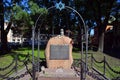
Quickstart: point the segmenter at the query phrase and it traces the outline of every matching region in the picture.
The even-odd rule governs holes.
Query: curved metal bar
[[[67,6],[64,7],[72,10],[76,12],[79,16],[83,23],[85,31],[86,34],[87,31],[85,25],[85,23],[82,17],[78,12],[79,11],[77,11],[71,7]]]
[[[69,6],[65,6],[65,8],[67,8],[70,9],[76,12],[79,16],[83,23],[83,26],[85,31],[85,38],[86,38],[85,40],[87,41],[84,42],[86,43],[86,51],[85,52],[86,52],[86,56],[85,56],[85,77],[86,77],[86,73],[87,73],[87,53],[88,53],[88,26],[86,26],[84,21],[81,15],[74,9],[72,7],[69,7]],[[83,51],[82,51],[82,54],[83,54]],[[83,43],[82,43],[83,44]],[[83,49],[82,49],[83,50]]]
[[[87,72],[87,53],[88,53],[88,26],[86,26],[84,21],[82,17],[75,9],[73,9],[72,7],[69,7],[69,6],[65,6],[65,8],[68,8],[68,9],[72,10],[78,14],[83,23],[84,31],[85,31],[85,40],[87,40],[85,42],[86,43],[86,56],[85,56],[86,58],[85,58],[85,62],[86,64],[85,64],[85,76]],[[34,34],[33,37],[32,36],[33,40],[32,41],[33,43],[32,43],[32,46],[33,48],[32,48],[33,62],[32,62],[33,63],[33,67],[34,67]],[[42,14],[39,15],[38,19],[36,20],[36,22],[35,22],[35,27],[33,27],[33,31],[32,31],[33,33],[35,32],[36,26],[37,25],[39,19],[42,16]],[[49,11],[50,9],[55,8],[55,6],[53,6],[47,9]],[[83,52],[83,51],[82,51]],[[34,68],[33,68],[34,69]],[[33,79],[34,79],[34,78]]]
[[[33,29],[36,29],[36,26],[39,19],[42,15],[43,14],[40,14],[35,23],[35,28]],[[52,6],[47,9],[48,10],[49,10],[53,8],[55,8],[55,6]]]
[[[35,68],[34,64],[35,66],[34,55],[34,35],[35,29],[33,25],[32,30],[32,68],[33,70],[32,71],[33,75],[32,73],[33,77],[32,76],[33,80],[35,80],[35,71],[34,66]]]
[[[35,23],[35,27],[33,27],[33,29],[32,29],[32,65],[33,65],[33,74],[34,74],[35,72],[34,72],[34,68],[35,66],[34,65],[35,65],[35,60],[34,60],[34,33],[35,33],[36,26],[40,17],[43,15],[41,14],[38,17]],[[55,6],[50,7],[47,10],[49,10],[56,7]],[[38,49],[38,57],[39,57],[39,54],[40,52],[39,49]],[[34,77],[35,75],[33,75],[33,80],[36,78]],[[39,32],[41,27],[39,28]],[[39,67],[38,67],[38,71],[39,71]],[[38,47],[38,48],[40,48]],[[38,34],[39,35],[39,34]],[[38,59],[39,60],[39,59]]]
[[[33,30],[33,33],[35,33],[36,26],[40,17],[42,16],[42,14],[40,14],[35,23],[35,26]],[[38,65],[39,65],[39,56],[41,56],[39,55],[40,54],[40,49],[39,49],[40,48],[39,45],[40,44],[38,40]],[[55,6],[53,6],[47,9],[47,10],[49,10],[56,7]],[[39,34],[40,34],[40,28],[42,27],[40,26],[38,33],[39,32],[38,37],[39,38]],[[34,57],[33,57],[33,61],[32,62],[33,63],[33,67],[35,62],[34,62]],[[34,49],[32,53],[33,56],[34,56]],[[33,45],[32,47],[33,47],[33,49],[35,48],[33,47],[34,46],[34,44]],[[38,67],[38,71],[39,71],[39,67]],[[33,36],[33,39],[34,39],[34,36]],[[34,40],[33,40],[33,43],[34,43]],[[41,40],[39,39],[39,40]],[[41,24],[42,25],[42,24]],[[34,35],[34,34],[33,34]]]
[[[105,61],[106,64],[111,71],[117,74],[120,74],[120,71],[115,70],[109,65],[107,61]]]
[[[91,58],[97,63],[104,63],[104,60],[100,61],[98,61],[93,57]]]

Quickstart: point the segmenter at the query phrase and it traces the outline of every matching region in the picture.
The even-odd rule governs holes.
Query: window
[[[17,39],[18,43],[20,40],[21,39]]]
[[[15,42],[15,39],[12,39],[13,42]]]

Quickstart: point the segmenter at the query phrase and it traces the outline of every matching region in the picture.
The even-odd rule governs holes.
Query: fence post
[[[92,71],[93,66],[93,52],[91,55],[91,68],[92,72],[93,74],[93,70]]]
[[[85,64],[83,62],[83,29],[81,29],[81,35],[82,33],[81,39],[82,43],[81,41],[81,74],[80,78],[81,80],[85,80],[86,76],[85,73],[86,69],[85,68]]]
[[[35,31],[35,27],[33,25],[32,30],[32,80],[35,80],[35,66],[34,53],[34,43],[35,33],[34,35]]]
[[[40,52],[40,29],[38,29],[38,52],[37,56],[38,62],[37,66],[38,68],[38,72],[40,71],[39,68],[40,69],[39,65],[40,67],[40,54],[39,56]]]
[[[18,59],[18,55],[16,53],[15,60],[15,71],[17,74],[18,69],[17,71],[17,66],[18,62],[17,64]]]
[[[106,69],[106,57],[104,55],[104,73],[103,73],[105,77]]]

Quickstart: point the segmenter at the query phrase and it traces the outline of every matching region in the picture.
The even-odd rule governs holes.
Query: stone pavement
[[[25,76],[19,79],[18,80],[30,80],[31,79],[31,76],[29,74],[24,76]],[[17,79],[16,80],[17,80]]]
[[[36,80],[80,80],[80,77],[38,77],[40,78]],[[17,80],[32,80],[31,76],[29,75],[28,75],[24,76],[25,77],[18,79],[14,79]],[[87,76],[86,80],[96,80],[94,79],[89,76]]]
[[[66,78],[68,77],[53,77],[55,78],[51,77],[41,77],[37,80],[80,80],[80,78],[71,78],[73,77],[69,78],[71,77]]]
[[[40,78],[36,80],[80,80],[80,77],[45,77],[41,76],[42,77],[38,77]],[[14,79],[17,80],[32,80],[31,76],[28,74],[23,77],[19,79]],[[92,78],[93,77],[87,76],[86,80],[96,80]]]
[[[80,80],[80,77],[39,77],[39,79],[37,80]],[[87,76],[86,80],[96,80],[94,79],[89,76]]]
[[[39,72],[39,78],[37,80],[80,80],[80,77],[75,74],[75,72],[73,70],[66,70],[66,71],[64,70],[62,71],[61,69],[58,69],[58,70],[48,70],[48,69],[46,69],[46,74],[44,75],[42,73],[44,73],[41,71],[41,72]],[[21,69],[20,71],[18,71],[18,72],[11,75],[10,77],[20,76],[19,75],[24,74],[27,71],[26,68]],[[32,80],[31,76],[29,74],[26,74],[26,75],[18,79],[15,79],[15,80]],[[87,75],[87,77],[86,80],[96,80],[91,77]],[[37,73],[37,76],[38,76],[38,73]],[[50,74],[52,74],[51,76]],[[55,71],[57,71],[55,72]],[[54,75],[54,76],[53,75]]]
[[[70,70],[66,69],[55,69],[57,70],[53,69],[45,69],[45,70],[38,73],[37,74],[37,80],[80,80],[80,78],[73,69],[68,69]],[[87,75],[87,76],[86,80],[94,80],[94,79]]]
[[[26,67],[23,68],[15,73],[14,73],[8,77],[14,77],[15,78],[19,77],[20,78],[14,80],[30,80],[31,78],[30,74],[29,73],[25,74],[26,71],[27,73]],[[29,63],[28,68],[31,68],[31,65]]]

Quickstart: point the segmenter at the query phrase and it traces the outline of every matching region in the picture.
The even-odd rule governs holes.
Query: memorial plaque
[[[63,35],[64,36],[58,36],[60,35],[56,36],[51,38],[50,39],[47,44],[45,51],[45,55],[46,59],[47,68],[52,69],[60,69],[58,68],[67,69],[71,69],[71,66],[73,62],[72,53],[72,44],[71,43],[72,39],[68,37]]]
[[[50,45],[50,60],[68,60],[69,58],[69,45]]]

